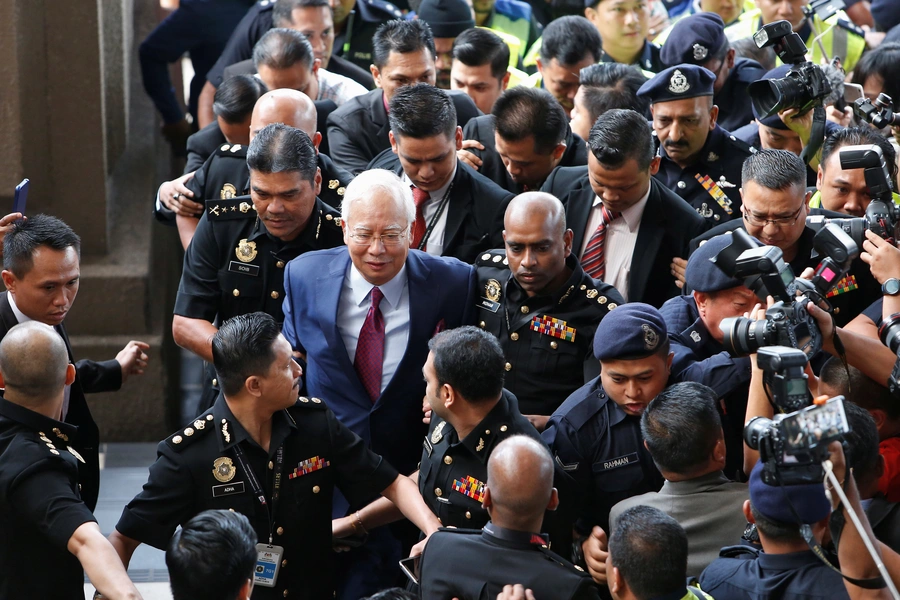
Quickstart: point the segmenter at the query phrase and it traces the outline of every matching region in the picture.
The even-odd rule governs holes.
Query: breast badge
[[[499,302],[501,295],[501,285],[499,281],[495,279],[491,279],[486,282],[485,288],[485,295],[487,299],[493,302]]]
[[[256,257],[258,253],[255,241],[249,243],[247,239],[241,239],[235,251],[236,256],[239,261],[246,263],[252,262]]]
[[[220,192],[220,199],[230,199],[236,197],[238,194],[235,186],[230,183],[225,183]]]
[[[227,457],[220,457],[214,460],[214,467],[212,472],[217,481],[224,483],[230,482],[235,476],[236,471],[232,459]]]

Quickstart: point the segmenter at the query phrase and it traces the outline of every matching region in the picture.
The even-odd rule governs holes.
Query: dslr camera
[[[825,224],[814,238],[814,248],[822,259],[810,280],[796,278],[789,264],[784,261],[782,251],[774,246],[763,246],[743,229],[734,229],[732,243],[721,250],[712,261],[728,276],[744,280],[744,284],[765,304],[767,296],[772,296],[777,302],[767,310],[765,319],[759,320],[743,317],[733,317],[722,320],[720,327],[724,335],[723,344],[728,352],[734,356],[747,356],[766,346],[784,346],[799,349],[808,357],[822,348],[822,337],[817,324],[806,308],[810,301],[828,306],[826,295],[846,274],[852,262],[859,254],[859,246],[836,224]]]
[[[798,349],[781,346],[772,346],[759,349],[757,356],[758,364],[764,372],[764,381],[772,392],[772,402],[778,410],[794,412],[776,414],[774,418],[754,417],[745,425],[744,440],[749,447],[760,452],[760,458],[763,465],[762,480],[769,485],[789,485],[821,482],[824,477],[822,462],[828,458],[828,445],[833,441],[840,440],[850,430],[843,405],[844,396],[834,397],[820,404],[811,404],[804,369],[808,356]]]
[[[772,47],[783,63],[793,65],[784,78],[773,80],[760,80],[749,84],[748,91],[752,104],[758,115],[769,116],[789,108],[798,108],[800,115],[819,104],[831,93],[832,87],[822,68],[806,60],[807,47],[798,34],[794,33],[790,22],[783,20],[762,26],[752,37],[758,48]]]

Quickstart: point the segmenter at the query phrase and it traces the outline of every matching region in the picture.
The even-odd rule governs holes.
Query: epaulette
[[[735,545],[722,548],[720,551],[719,556],[723,558],[745,558],[749,559],[756,558],[759,554],[761,550],[748,545]]]
[[[752,146],[743,140],[729,133],[727,137],[731,144],[738,147],[744,151],[752,154],[756,153],[757,150]]]
[[[865,36],[865,31],[854,23],[853,22],[843,18],[838,18],[836,23],[838,27],[840,27],[857,35],[864,38]]]
[[[508,268],[508,261],[505,249],[493,249],[480,254],[476,261],[476,267],[489,266],[499,268]]]
[[[339,213],[333,213],[328,212],[324,214],[324,218],[326,222],[332,223],[339,228],[340,228],[342,224],[342,220]]]
[[[583,294],[590,301],[594,301],[599,305],[605,307],[608,312],[618,307],[617,303],[609,301],[608,297],[592,286],[586,284],[582,284],[577,287],[579,293]],[[569,293],[576,293],[571,289],[559,300],[560,305]]]
[[[332,179],[327,182],[327,186],[329,190],[334,190],[337,195],[342,197],[345,192],[345,188],[339,179]],[[323,180],[323,184],[325,183]]]
[[[573,572],[577,572],[584,576],[589,576],[582,567],[569,561],[568,560],[552,551],[548,546],[538,546],[538,548],[545,556],[547,558]]]
[[[225,143],[216,150],[216,156],[231,157],[246,158],[247,147],[240,144],[233,144]]]
[[[207,218],[211,221],[230,220],[244,219],[258,216],[250,196],[237,196],[237,197],[226,199],[213,199],[205,201]]]
[[[395,19],[403,19],[403,13],[392,3],[381,0],[365,0],[365,4],[368,8],[375,9],[387,14]]]
[[[166,439],[166,443],[174,450],[180,452],[192,442],[199,438],[207,432],[213,429],[213,416],[212,412],[207,412],[196,419],[182,430],[176,432]]]
[[[469,535],[482,533],[481,529],[466,528],[446,527],[439,527],[437,531],[459,534],[465,534]]]
[[[322,409],[327,408],[325,402],[318,398],[314,397],[310,397],[300,396],[294,406],[295,407],[302,407]]]

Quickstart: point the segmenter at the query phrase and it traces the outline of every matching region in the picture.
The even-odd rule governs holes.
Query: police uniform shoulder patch
[[[480,267],[489,266],[497,268],[503,268],[508,267],[508,262],[506,259],[506,253],[505,249],[495,249],[484,252],[477,257],[476,262],[476,267]]]
[[[212,222],[224,220],[230,220],[245,219],[258,216],[250,196],[236,196],[229,198],[225,198],[226,189],[237,191],[232,184],[226,184],[221,191],[223,198],[217,199],[211,199],[206,201],[206,218]]]
[[[327,408],[326,403],[322,400],[318,398],[302,396],[297,399],[297,401],[293,408],[307,408],[322,409]]]
[[[166,439],[167,445],[172,449],[179,452],[196,440],[201,438],[203,433],[210,431],[213,427],[212,423],[213,419],[212,412],[201,415],[182,429],[175,432]]]

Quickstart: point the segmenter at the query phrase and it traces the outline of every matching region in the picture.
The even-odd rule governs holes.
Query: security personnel
[[[760,302],[752,291],[744,285],[742,280],[729,277],[710,260],[732,242],[732,235],[724,234],[713,238],[702,245],[690,256],[685,271],[686,284],[693,294],[674,297],[659,309],[666,323],[673,354],[672,375],[673,382],[692,381],[711,387],[718,397],[726,446],[726,464],[723,472],[731,479],[744,481],[741,471],[743,460],[743,432],[751,373],[750,357],[734,358],[725,349],[720,324],[724,318],[741,316],[751,311],[756,303]]]
[[[518,434],[500,443],[488,461],[488,483],[479,490],[492,520],[481,529],[441,529],[433,535],[423,552],[420,564],[420,598],[457,598],[467,600],[496,597],[507,584],[517,583],[532,591],[535,598],[576,599],[599,599],[598,589],[584,572],[549,549],[550,539],[539,533],[544,511],[555,509],[558,502],[557,492],[553,487],[554,463],[544,444]]]
[[[259,558],[253,595],[258,599],[304,598],[317,599],[333,597],[331,509],[335,488],[357,503],[382,493],[396,503],[402,512],[429,535],[439,524],[417,494],[414,484],[366,447],[366,443],[340,423],[320,398],[298,398],[301,369],[292,359],[291,346],[280,333],[281,326],[267,313],[251,313],[226,321],[212,339],[215,366],[224,391],[212,408],[158,445],[158,458],[141,493],[126,506],[110,539],[126,566],[140,542],[164,549],[177,526],[207,509],[232,509],[247,516],[257,533]]]
[[[656,177],[685,200],[712,225],[740,217],[740,182],[742,163],[752,154],[751,147],[717,125],[718,108],[713,102],[715,75],[705,68],[690,64],[682,64],[664,70],[645,83],[638,91],[638,96],[650,100],[654,131],[659,141],[660,166]]]
[[[597,326],[609,312],[625,301],[613,286],[595,280],[585,273],[572,250],[573,232],[565,227],[565,211],[560,201],[548,193],[529,192],[513,198],[506,210],[504,224],[505,248],[484,253],[476,261],[479,296],[476,302],[476,323],[498,338],[506,358],[506,387],[517,396],[522,411],[541,431],[558,405],[596,373],[596,363],[592,358],[592,342]]]
[[[247,162],[250,172],[251,196],[209,201],[185,256],[184,268],[174,310],[173,333],[176,342],[212,363],[210,337],[215,331],[214,321],[221,322],[237,315],[261,310],[283,321],[282,303],[284,295],[283,270],[288,261],[307,251],[336,247],[343,244],[339,213],[316,197],[321,181],[313,146],[306,133],[279,123],[267,126],[257,133],[248,151]],[[209,385],[205,385],[199,411],[209,408],[218,393],[215,375],[207,368]],[[281,166],[287,161],[291,170],[272,171],[276,166],[276,157]]]
[[[749,84],[765,75],[765,69],[756,61],[741,57],[735,57],[735,50],[731,48],[724,32],[724,22],[717,13],[702,12],[683,18],[676,23],[661,51],[661,59],[668,67],[684,64],[694,64],[708,69],[715,75],[714,90],[714,104],[720,109],[716,121],[719,127],[732,131],[753,121],[754,117],[747,91]]]
[[[640,429],[640,416],[646,407],[667,385],[672,362],[666,325],[659,311],[644,303],[628,303],[616,309],[614,318],[604,319],[598,327],[593,342],[594,355],[600,361],[601,375],[577,390],[555,411],[542,435],[564,476],[558,479],[560,508],[550,525],[545,523],[560,552],[566,547],[559,544],[574,527],[577,541],[573,546],[573,561],[583,565],[583,552],[587,552],[595,536],[590,535],[595,525],[608,532],[609,511],[617,502],[642,493],[659,490],[663,481],[642,441]]]

